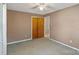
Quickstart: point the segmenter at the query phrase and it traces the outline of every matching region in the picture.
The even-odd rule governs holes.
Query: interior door
[[[44,37],[44,18],[38,18],[38,38]]]
[[[32,38],[34,39],[38,37],[37,34],[38,30],[37,32],[37,18],[33,17],[32,20]]]
[[[32,38],[34,39],[44,37],[44,18],[40,17],[33,17],[32,20]]]

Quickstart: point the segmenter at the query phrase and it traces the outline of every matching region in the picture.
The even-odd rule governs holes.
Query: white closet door
[[[2,53],[2,47],[3,35],[3,8],[1,4],[0,5],[0,56]]]

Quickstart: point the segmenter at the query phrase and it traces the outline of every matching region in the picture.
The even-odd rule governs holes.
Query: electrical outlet
[[[72,43],[72,40],[70,40],[70,43]]]

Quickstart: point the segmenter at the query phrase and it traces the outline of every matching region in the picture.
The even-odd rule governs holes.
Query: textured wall
[[[31,16],[41,16],[39,15],[28,13],[20,12],[9,10],[7,12],[7,20],[8,24],[7,22],[8,28],[8,42],[10,42],[22,40],[26,39],[31,38]]]
[[[47,15],[50,15],[51,19],[51,38],[62,42],[75,47],[78,48],[79,48],[79,5],[77,5],[75,6],[61,10]]]

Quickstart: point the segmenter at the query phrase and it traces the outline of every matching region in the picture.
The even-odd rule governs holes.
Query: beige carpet
[[[42,39],[37,39],[33,40],[20,43],[8,45],[8,55],[79,55],[79,52],[74,50],[70,48],[57,43],[52,41],[45,38],[40,38]]]

